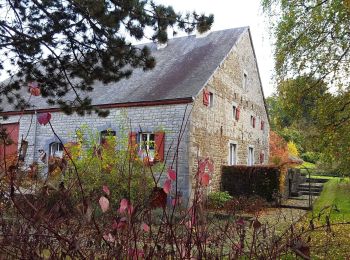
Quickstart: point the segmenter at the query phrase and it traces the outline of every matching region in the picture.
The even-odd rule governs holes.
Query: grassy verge
[[[320,196],[315,203],[313,211],[303,220],[303,225],[307,227],[312,219],[316,229],[307,235],[304,239],[310,239],[311,253],[311,259],[349,259],[350,255],[350,182],[349,178],[344,178],[332,177],[324,186],[324,188]],[[327,225],[327,219],[329,218],[330,225]]]

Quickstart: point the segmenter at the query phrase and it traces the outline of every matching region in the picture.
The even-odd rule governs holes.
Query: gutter
[[[147,101],[133,102],[117,103],[105,104],[95,105],[92,107],[101,109],[120,108],[132,107],[153,106],[167,105],[178,104],[185,104],[192,103],[194,99],[192,98],[194,97],[187,97],[183,98],[180,98],[163,100]],[[61,108],[44,108],[42,109],[29,110],[21,111],[8,111],[2,112],[1,111],[0,116],[8,116],[26,114],[33,114],[49,112],[61,112]]]

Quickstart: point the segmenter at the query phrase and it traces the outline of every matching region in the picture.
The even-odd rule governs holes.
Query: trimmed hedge
[[[268,201],[272,201],[275,199],[275,195],[279,193],[279,182],[280,172],[279,168],[275,167],[267,166],[222,166],[222,184],[221,186],[223,191],[228,191],[231,196],[260,196]]]

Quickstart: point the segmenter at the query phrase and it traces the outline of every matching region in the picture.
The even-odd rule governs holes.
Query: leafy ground
[[[302,222],[303,227],[310,226],[310,222],[312,219],[312,224],[316,227],[314,231],[307,235],[306,239],[311,239],[310,243],[311,247],[311,253],[312,259],[349,259],[350,255],[350,182],[349,178],[344,178],[332,177],[324,186],[324,188],[318,200],[315,202],[313,212],[312,210]]]

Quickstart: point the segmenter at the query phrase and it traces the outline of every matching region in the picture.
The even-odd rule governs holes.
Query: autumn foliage
[[[270,163],[271,163],[277,166],[280,166],[288,163],[289,161],[288,145],[286,141],[274,131],[270,131],[270,140],[269,144],[270,154]]]

